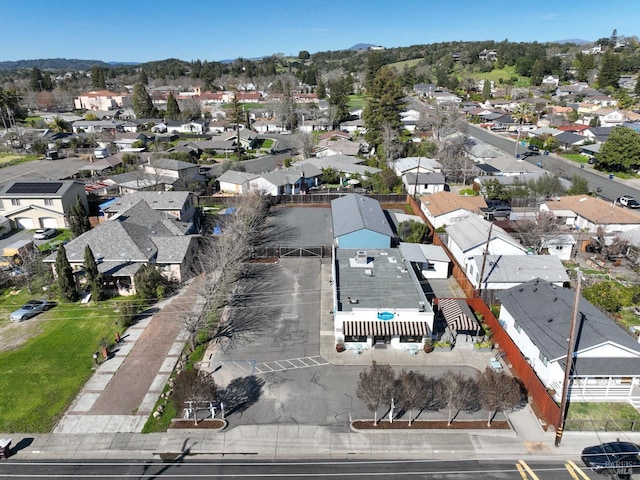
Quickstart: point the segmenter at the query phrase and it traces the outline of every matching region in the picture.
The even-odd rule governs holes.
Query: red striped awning
[[[427,322],[395,321],[386,321],[374,320],[372,321],[344,321],[343,326],[345,336],[420,336],[424,337],[428,335],[429,330]]]
[[[449,328],[456,331],[478,331],[479,325],[476,319],[467,303],[464,299],[447,298],[445,299],[439,299],[438,304],[439,309],[443,314]]]

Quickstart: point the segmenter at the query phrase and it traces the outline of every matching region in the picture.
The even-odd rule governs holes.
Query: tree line
[[[373,361],[370,367],[360,373],[355,394],[374,415],[374,425],[378,424],[378,414],[381,408],[386,412],[398,408],[397,418],[407,413],[409,426],[423,411],[446,411],[449,426],[460,412],[473,412],[482,408],[488,412],[487,424],[489,428],[497,412],[513,409],[526,402],[527,397],[526,390],[521,381],[501,371],[497,371],[487,367],[484,371],[478,372],[475,377],[467,377],[458,372],[447,371],[441,377],[430,377],[420,372],[402,369],[397,376],[391,365],[382,365]]]

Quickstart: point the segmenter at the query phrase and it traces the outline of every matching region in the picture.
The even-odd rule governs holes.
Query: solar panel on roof
[[[59,182],[15,182],[5,193],[16,194],[52,194],[57,192],[63,184]]]

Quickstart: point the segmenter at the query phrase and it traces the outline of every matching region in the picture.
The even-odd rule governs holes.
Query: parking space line
[[[569,472],[572,477],[576,480],[580,480],[579,476],[584,480],[590,480],[590,477],[586,475],[586,473],[578,466],[571,460],[568,460],[565,466]]]
[[[267,373],[290,370],[327,365],[330,364],[319,356],[315,356],[313,357],[305,357],[273,361],[256,364],[254,368],[256,373]]]

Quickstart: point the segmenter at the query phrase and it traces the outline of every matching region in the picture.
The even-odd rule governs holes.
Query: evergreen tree
[[[489,80],[485,79],[484,83],[483,84],[482,97],[485,101],[491,98],[491,84]]]
[[[598,75],[598,85],[600,88],[607,87],[619,88],[619,79],[621,70],[619,57],[609,48],[603,55],[600,66],[600,69]]]
[[[139,83],[146,86],[147,84],[148,86],[148,78],[147,74],[145,70],[141,68],[140,71]]]
[[[164,284],[164,279],[159,271],[152,265],[143,265],[140,269],[134,276],[134,282],[137,296],[145,302],[151,304],[157,300],[159,288]]]
[[[66,250],[62,244],[58,249],[55,264],[57,279],[57,284],[60,294],[65,300],[72,302],[78,300],[78,295],[75,282],[74,274],[66,255]]]
[[[152,118],[156,116],[157,112],[145,87],[141,84],[136,84],[132,96],[132,105],[135,116],[139,119],[142,118]]]
[[[404,95],[401,85],[395,70],[391,67],[385,66],[379,70],[367,92],[363,117],[367,129],[366,138],[371,147],[377,147],[382,141],[382,131],[383,125],[387,125],[395,131],[399,132],[402,126],[400,115],[405,106]]]
[[[181,112],[177,101],[171,92],[167,100],[167,108],[166,113],[169,120],[175,121],[179,119]]]
[[[75,238],[91,229],[91,227],[88,215],[82,202],[79,195],[76,197],[76,202],[67,213],[66,218],[70,229]]]
[[[50,73],[46,71],[42,73],[42,90],[45,91],[53,91],[54,89],[54,83]]]
[[[636,82],[634,89],[634,94],[638,96],[640,96],[640,80],[639,78]]]
[[[87,244],[85,248],[84,257],[84,266],[87,283],[92,294],[93,300],[98,301],[103,299],[103,277],[99,270],[94,256],[90,246]]]
[[[93,66],[91,69],[92,88],[102,90],[106,89],[106,85],[104,71],[101,67]]]
[[[43,80],[42,73],[37,67],[33,67],[31,72],[30,83],[30,89],[36,92],[43,91],[42,81]]]
[[[321,80],[323,79],[318,79],[316,94],[318,99],[325,99],[326,97],[326,90],[325,83]],[[640,84],[640,82],[637,83]]]
[[[332,110],[331,114],[332,118],[333,127],[336,128],[338,124],[349,117],[349,95],[351,88],[351,82],[350,77],[342,77],[329,83],[330,94],[328,102]]]
[[[626,171],[637,170],[640,166],[640,135],[632,129],[622,126],[618,126],[613,128],[609,136],[600,149],[597,156],[599,168],[615,171]]]

